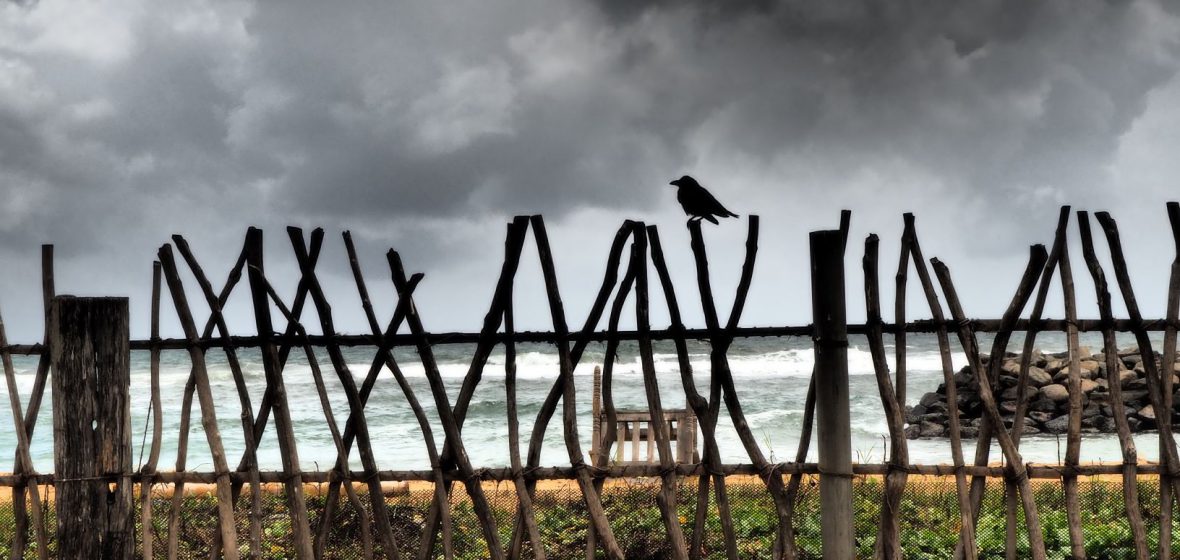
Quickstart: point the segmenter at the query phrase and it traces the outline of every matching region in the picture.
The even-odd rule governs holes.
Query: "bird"
[[[717,217],[731,217],[736,218],[740,216],[725,208],[720,202],[691,176],[685,175],[680,178],[672,181],[668,184],[678,187],[677,199],[685,211],[690,217],[690,221],[703,219],[719,225]]]

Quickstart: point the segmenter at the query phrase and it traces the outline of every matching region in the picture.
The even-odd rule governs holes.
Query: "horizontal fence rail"
[[[1102,332],[1108,328],[1114,332],[1131,333],[1140,329],[1150,332],[1165,332],[1170,328],[1180,328],[1180,321],[1153,319],[1136,323],[1128,319],[1117,319],[1107,323],[1100,319],[1080,319],[1073,323],[1060,319],[1045,319],[1034,322],[1021,318],[1010,329],[1014,332],[1066,332],[1073,326],[1080,332]],[[295,345],[304,343],[322,349],[330,343],[345,347],[386,345],[392,347],[413,347],[418,340],[414,335],[402,334],[378,338],[367,335],[324,335],[311,334],[304,336],[273,336],[269,340],[277,344]],[[133,350],[186,350],[194,346],[207,350],[223,348],[227,343],[220,338],[204,337],[193,343],[180,338],[132,339],[129,346]],[[733,338],[812,337],[814,329],[811,325],[789,326],[738,327],[732,331]],[[933,334],[944,328],[958,328],[960,322],[918,320],[904,324],[902,330],[895,323],[881,322],[880,327],[883,334],[896,334],[901,330],[907,333]],[[705,328],[687,328],[682,330],[652,329],[649,336],[653,341],[667,341],[682,337],[690,340],[707,341],[719,333]],[[634,330],[620,330],[616,332],[569,333],[566,339],[572,342],[638,341],[641,333]],[[476,332],[433,332],[424,334],[429,345],[474,344],[490,337]],[[514,343],[557,343],[556,335],[547,331],[521,331],[512,335]],[[969,319],[965,322],[976,333],[1000,333],[1001,319]],[[44,345],[39,344],[11,344],[0,349],[14,355],[38,355],[45,351]],[[260,348],[262,343],[258,336],[231,336],[228,343],[235,348]],[[867,335],[877,326],[863,323],[850,323],[847,327],[849,335]],[[504,344],[509,336],[503,333],[496,333],[489,338],[497,344]]]
[[[0,474],[0,487],[12,488],[12,536],[5,553],[14,558],[62,553],[63,516],[55,514],[65,484],[109,492],[135,504],[120,503],[106,533],[111,557],[129,557],[125,532],[134,531],[135,554],[145,558],[201,556],[335,558],[342,539],[363,558],[636,558],[645,550],[619,518],[617,482],[643,478],[653,518],[644,528],[660,542],[650,557],[686,559],[764,557],[793,560],[818,556],[801,535],[814,533],[818,504],[826,519],[845,519],[849,527],[824,533],[820,553],[894,559],[905,557],[914,475],[947,478],[955,545],[944,557],[975,559],[988,549],[980,519],[1002,508],[1005,557],[1102,556],[1088,530],[1079,477],[1116,479],[1131,557],[1171,558],[1174,498],[1180,494],[1180,458],[1172,428],[1176,335],[1180,322],[1180,257],[1172,265],[1165,319],[1143,319],[1130,281],[1117,225],[1107,213],[1094,216],[1111,255],[1113,282],[1096,257],[1090,214],[1077,212],[1076,225],[1100,318],[1079,319],[1068,241],[1072,211],[1064,207],[1051,246],[1034,245],[1012,301],[999,319],[968,319],[947,263],[923,256],[913,215],[904,215],[892,321],[883,317],[876,234],[864,240],[862,264],[868,320],[858,325],[843,321],[844,278],[860,271],[813,268],[846,261],[850,213],[842,213],[839,231],[822,232],[812,254],[816,321],[826,326],[739,327],[757,262],[760,219],[749,216],[742,273],[728,311],[717,308],[700,221],[687,223],[704,328],[686,328],[656,226],[627,220],[615,234],[598,292],[584,321],[569,325],[542,217],[520,216],[507,225],[503,264],[479,332],[430,333],[412,298],[424,275],[409,273],[398,252],[390,249],[385,264],[399,299],[383,318],[374,310],[351,236],[344,231],[343,244],[369,328],[365,334],[340,334],[316,271],[325,246],[324,231],[286,230],[301,279],[287,300],[275,291],[265,271],[261,230],[249,229],[240,256],[219,287],[208,277],[187,242],[179,235],[160,248],[154,270],[150,339],[126,341],[125,348],[151,352],[150,452],[144,465],[132,473],[125,455],[99,456],[113,466],[84,476],[35,472],[29,442],[52,437],[35,425],[46,392],[61,393],[50,357],[61,336],[49,322],[39,344],[8,344],[0,320],[0,344],[16,441],[12,474]],[[825,356],[813,370],[794,461],[768,458],[747,422],[727,354],[736,338],[812,337]],[[848,380],[835,378],[849,335],[866,337],[889,437],[887,463],[854,464],[826,439],[818,463],[808,462],[813,430],[846,438],[848,412],[830,408]],[[907,334],[935,334],[942,364],[951,465],[910,463],[906,437]],[[1038,332],[1064,332],[1067,350],[1061,359],[1068,420],[1065,457],[1060,464],[1026,464],[1019,449],[1030,407],[1031,359]],[[1109,401],[1123,459],[1119,464],[1080,464],[1081,420],[1090,399],[1082,389],[1078,332],[1102,333]],[[367,410],[387,404],[370,401],[377,383],[392,385],[414,414],[430,469],[399,470],[377,463]],[[495,349],[504,351],[504,387],[507,467],[485,468],[470,459],[462,430]],[[291,352],[305,358],[336,458],[331,470],[302,471],[288,397]],[[1123,409],[1117,331],[1135,335],[1147,393],[1158,416],[1159,463],[1140,462]],[[541,266],[552,331],[514,331],[512,294],[521,256],[531,234]],[[551,343],[558,364],[534,419],[521,426],[517,400],[516,346],[523,343]],[[597,441],[583,450],[574,375],[589,343],[605,344]],[[623,341],[636,342],[647,410],[616,410],[613,393],[616,356]],[[191,365],[178,410],[163,410],[159,358],[164,350],[186,350]],[[236,423],[219,424],[206,360],[209,352],[223,353],[234,384]],[[577,499],[562,515],[578,519],[579,556],[570,556],[569,534],[554,535],[550,508],[562,508],[539,482],[567,480]],[[648,464],[614,464],[619,424],[643,416]],[[686,463],[674,455],[667,414],[689,414],[700,431],[700,462]],[[457,390],[444,384],[434,346],[472,344],[469,366]],[[236,290],[252,300],[256,334],[232,334],[221,311]],[[674,342],[679,386],[659,388],[652,341]],[[865,486],[848,480],[877,480],[872,528],[853,527],[851,502]],[[1032,480],[1060,482],[1067,537],[1046,531],[1056,520]],[[212,456],[213,471],[188,469],[188,436],[195,415]],[[980,410],[974,457],[964,457],[960,395]],[[748,538],[751,510],[743,501],[753,486],[733,477],[752,479],[769,531],[754,545]],[[30,395],[18,395],[12,355],[40,355]],[[731,425],[750,462],[723,463],[716,431]],[[393,348],[414,348],[429,384],[424,388],[409,383]],[[192,503],[185,485],[207,485],[211,498],[197,504],[206,535],[192,545]],[[56,303],[51,245],[42,253],[42,289],[47,316]],[[540,465],[545,435],[560,432],[568,465]],[[283,461],[281,470],[260,470],[257,453],[272,429]],[[180,417],[176,458],[161,457],[163,415]],[[252,387],[237,352],[258,348],[266,386]],[[687,341],[706,341],[710,350],[705,383],[694,377]],[[1063,288],[1065,319],[1042,318],[1053,277]],[[907,320],[907,285],[917,283],[931,320]],[[389,482],[419,483],[412,515],[390,495]],[[165,294],[185,337],[160,338]],[[221,438],[225,430],[239,431],[246,447],[241,456],[228,456]],[[340,349],[372,347],[371,362],[358,371]],[[660,397],[669,391],[684,393],[687,413],[665,410]],[[1180,256],[1180,207],[1171,202],[1166,208]],[[126,431],[115,430],[99,449],[129,449]],[[651,326],[652,298],[667,311],[670,325]],[[1112,290],[1117,289],[1130,317],[1113,317]],[[1002,395],[1001,375],[1018,380],[1012,401]],[[967,358],[964,372],[955,372],[950,359],[956,347]],[[310,334],[302,316],[313,307],[320,334]],[[893,371],[886,356],[884,334],[894,337]],[[194,317],[191,298],[205,303],[209,317]],[[1008,352],[1015,332],[1026,333],[1020,352]],[[1163,332],[1159,360],[1147,334]],[[277,489],[283,504],[276,511],[264,497]],[[988,497],[996,484],[1005,489],[1000,505]],[[625,315],[634,318],[635,330],[618,328]],[[994,334],[987,349],[976,338],[981,333]],[[497,485],[510,489],[506,510]],[[70,550],[93,550],[71,540]],[[989,456],[995,441],[1002,456]]]
[[[1031,479],[1058,480],[1067,476],[1098,476],[1121,475],[1123,467],[1122,463],[1069,465],[1028,463],[1025,467]],[[512,482],[518,475],[527,480],[576,480],[575,467],[552,466],[535,468],[520,473],[509,467],[480,468],[474,475],[478,480],[489,482]],[[909,474],[924,476],[952,476],[961,471],[967,475],[1002,478],[1010,475],[1012,469],[1006,466],[944,465],[927,465],[911,464],[899,469]],[[137,483],[150,481],[160,484],[190,483],[211,484],[216,482],[219,473],[208,471],[184,471],[147,474],[134,473],[128,478]],[[649,478],[661,476],[665,469],[658,464],[618,465],[594,469],[594,475],[609,478]],[[416,481],[435,481],[433,470],[414,470],[380,470],[373,473],[375,479],[385,482]],[[782,475],[821,475],[819,464],[787,462],[769,464],[774,471]],[[11,487],[24,481],[45,485],[54,485],[56,478],[54,474],[47,473],[28,476],[0,475],[0,487]],[[852,463],[852,473],[857,476],[882,476],[897,468],[887,463]],[[342,474],[334,471],[303,471],[298,475],[304,483],[314,484],[345,480]],[[760,475],[760,469],[753,464],[723,464],[717,473],[725,476]],[[675,465],[675,473],[680,476],[695,476],[713,474],[708,467],[698,462]],[[282,483],[290,478],[283,471],[259,471],[259,481],[263,483]],[[1156,476],[1166,471],[1160,464],[1148,463],[1138,466],[1138,474]],[[228,475],[232,481],[246,483],[250,481],[250,473],[232,472]],[[442,474],[445,480],[463,482],[462,473],[449,472]],[[119,475],[94,476],[93,480],[115,480]]]

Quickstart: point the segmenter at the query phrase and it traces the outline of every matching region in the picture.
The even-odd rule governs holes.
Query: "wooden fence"
[[[726,488],[726,474],[757,474],[773,499],[778,525],[772,557],[797,558],[793,511],[804,475],[819,473],[824,517],[824,558],[852,558],[851,477],[866,474],[884,475],[885,495],[877,535],[877,557],[901,558],[899,505],[910,474],[954,475],[962,526],[956,558],[976,558],[974,530],[987,477],[1002,477],[1011,489],[1007,512],[1009,556],[1016,556],[1017,510],[1022,507],[1033,558],[1045,558],[1045,546],[1029,478],[1059,479],[1064,484],[1073,557],[1085,557],[1077,491],[1078,476],[1120,473],[1138,559],[1170,557],[1173,498],[1180,490],[1180,461],[1167,412],[1159,423],[1160,465],[1140,465],[1121,407],[1117,363],[1109,363],[1111,400],[1124,460],[1120,466],[1079,465],[1081,402],[1077,332],[1102,331],[1107,360],[1118,360],[1113,333],[1130,330],[1136,337],[1155,411],[1172,411],[1173,376],[1159,374],[1148,331],[1164,331],[1163,364],[1175,364],[1180,288],[1180,257],[1172,264],[1166,319],[1144,320],[1136,303],[1115,221],[1104,212],[1095,214],[1109,246],[1115,279],[1130,317],[1114,320],[1106,272],[1096,257],[1089,215],[1078,211],[1076,223],[1100,312],[1099,319],[1079,320],[1067,240],[1071,212],[1064,207],[1051,249],[1035,244],[1012,302],[999,320],[970,320],[965,315],[946,263],[923,257],[913,216],[905,214],[892,323],[882,320],[876,234],[864,240],[863,265],[867,323],[849,326],[844,315],[844,259],[849,213],[841,215],[841,229],[811,234],[814,324],[800,327],[739,328],[758,253],[759,217],[749,217],[745,259],[731,309],[723,322],[712,291],[708,259],[699,222],[688,223],[705,328],[685,328],[656,226],[628,221],[616,232],[600,289],[580,330],[570,330],[544,225],[540,216],[519,217],[508,223],[503,266],[479,333],[428,334],[412,297],[424,275],[408,274],[396,250],[386,256],[398,300],[391,319],[382,326],[372,305],[349,232],[342,237],[370,331],[362,335],[339,335],[316,270],[324,243],[324,231],[287,230],[301,276],[294,298],[283,301],[264,274],[262,231],[250,228],[241,254],[218,292],[181,236],[160,248],[155,266],[150,340],[127,341],[127,300],[55,297],[51,246],[43,249],[43,284],[47,323],[42,345],[8,345],[0,321],[0,341],[17,445],[13,474],[0,477],[0,485],[12,486],[15,529],[12,557],[47,556],[50,528],[42,504],[46,485],[56,488],[57,552],[61,557],[129,557],[136,542],[143,556],[176,558],[179,505],[186,482],[215,483],[219,530],[210,554],[235,559],[244,540],[250,557],[260,557],[260,484],[283,483],[296,557],[320,558],[343,493],[351,508],[370,511],[372,522],[363,526],[364,552],[372,557],[375,540],[388,558],[450,556],[453,530],[449,495],[461,482],[474,509],[491,558],[547,557],[532,505],[538,479],[574,479],[580,490],[591,527],[590,546],[614,560],[624,557],[600,502],[604,481],[610,477],[658,477],[657,503],[674,558],[700,559],[708,515],[719,515],[727,559],[740,558]],[[736,337],[813,336],[816,358],[795,462],[768,461],[746,422],[727,354]],[[986,411],[973,460],[964,457],[957,414],[948,415],[953,465],[916,465],[909,463],[905,428],[906,335],[932,331],[939,342],[948,403],[956,403],[951,334],[959,339]],[[1031,356],[1038,331],[1064,331],[1068,342],[1069,424],[1064,464],[1026,466],[1019,451]],[[847,335],[866,334],[891,439],[888,464],[852,464],[848,428]],[[422,471],[381,470],[364,412],[379,374],[390,371],[421,428],[431,469]],[[657,460],[655,464],[620,465],[610,462],[621,419],[611,396],[615,353],[621,340],[637,341]],[[497,346],[504,346],[509,467],[485,469],[471,464],[461,430],[490,355]],[[304,351],[339,459],[330,472],[301,472],[284,382],[284,367],[292,351]],[[702,437],[701,462],[687,465],[674,458],[653,357],[654,339],[674,342],[682,390]],[[542,341],[555,345],[560,368],[530,430],[526,456],[521,456],[516,390],[516,343]],[[148,461],[137,473],[129,466],[128,349],[151,350],[152,437]],[[550,333],[514,332],[513,283],[530,229],[539,255],[552,321]],[[433,481],[434,495],[416,550],[406,550],[392,532],[379,483],[390,480]],[[168,348],[188,350],[193,365],[183,395],[176,464],[161,466],[160,352]],[[589,459],[580,444],[573,374],[590,342],[606,343],[602,380],[603,429]],[[228,458],[221,441],[205,359],[210,350],[224,352],[237,390],[246,453]],[[1009,430],[993,393],[1002,357],[1014,330],[1027,331],[1020,366],[1018,407]],[[55,474],[35,473],[29,451],[35,424],[51,370],[54,405]],[[475,343],[470,365],[455,399],[446,392],[432,346],[457,342]],[[438,435],[391,350],[398,345],[417,348],[443,432]],[[1149,550],[1135,482],[1139,475],[1159,476],[1163,515],[1157,550]],[[174,485],[166,543],[146,530],[135,539],[132,499],[139,499],[144,528],[153,515],[148,486]],[[221,311],[244,273],[253,305],[256,335],[232,336]],[[510,532],[502,532],[481,486],[482,479],[512,483],[519,506]],[[194,395],[215,471],[191,472],[185,466]],[[716,438],[722,402],[750,460],[749,465],[722,464]],[[259,404],[251,400],[237,352],[246,347],[260,349],[267,387]],[[540,466],[542,441],[559,406],[568,466]],[[316,347],[324,348],[350,407],[342,423],[332,412]],[[41,353],[26,407],[20,403],[11,354]],[[272,416],[283,463],[280,471],[260,472],[257,448]],[[911,267],[917,276],[933,320],[907,323],[906,285]],[[697,387],[686,344],[693,338],[711,343],[709,387]],[[696,477],[696,519],[678,520],[675,489],[684,477]],[[328,482],[328,499],[317,526],[310,522],[302,482]],[[342,353],[343,346],[375,347],[371,365],[358,386]],[[166,286],[185,337],[160,339],[161,293]],[[191,309],[179,261],[187,267],[212,314],[199,324]],[[653,268],[672,324],[654,331],[649,322]],[[1041,318],[1054,275],[1061,281],[1066,316],[1056,321]],[[250,492],[249,535],[238,535],[233,514],[242,491]],[[300,318],[309,304],[315,308],[321,335],[310,334]],[[1176,245],[1180,250],[1180,206],[1167,206]],[[813,429],[819,429],[819,464],[806,463]],[[895,336],[895,371],[887,365],[884,334]],[[637,329],[618,329],[630,297]],[[1001,447],[1005,467],[989,466],[992,439]],[[978,332],[996,333],[989,353],[978,346]],[[354,446],[362,467],[358,473],[348,466]],[[100,510],[76,509],[102,495]],[[271,320],[273,310],[285,319],[280,333]],[[36,546],[25,541],[31,527]]]

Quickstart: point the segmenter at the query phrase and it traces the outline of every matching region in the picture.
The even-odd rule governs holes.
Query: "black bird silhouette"
[[[690,217],[690,221],[694,219],[698,220],[702,219],[707,220],[715,224],[720,224],[715,217],[738,217],[738,215],[728,210],[711,194],[692,177],[686,175],[668,184],[678,187],[677,199]]]

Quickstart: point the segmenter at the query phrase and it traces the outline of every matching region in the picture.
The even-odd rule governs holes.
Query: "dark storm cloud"
[[[570,49],[569,56],[594,51],[599,45],[534,44],[552,40],[547,30],[532,29],[483,5],[469,6],[476,12],[450,18],[411,6],[367,8],[368,16],[344,18],[315,6],[292,7],[268,5],[252,16],[247,27],[261,38],[249,67],[271,93],[236,109],[242,115],[264,112],[241,130],[248,144],[281,147],[290,162],[284,171],[288,197],[283,203],[293,211],[311,210],[353,218],[358,212],[381,218],[402,215],[454,216],[473,213],[564,212],[582,205],[621,207],[652,204],[654,195],[621,196],[636,191],[636,175],[654,174],[649,158],[664,142],[628,120],[637,117],[619,96],[637,92],[619,91],[612,52],[602,60],[546,59],[548,48]],[[572,33],[582,33],[583,23],[557,21]],[[439,33],[423,33],[415,27],[427,19]],[[534,56],[551,66],[537,70]],[[404,22],[397,33],[387,27]]]
[[[558,235],[585,246],[596,227],[631,216],[679,220],[666,181],[688,171],[703,177],[738,213],[763,212],[785,228],[852,206],[871,228],[895,225],[899,211],[915,210],[952,242],[946,248],[998,258],[1031,241],[1045,241],[1045,223],[1063,201],[1137,216],[1161,202],[1156,192],[1140,201],[1117,193],[1115,177],[1136,179],[1158,164],[1150,134],[1168,137],[1170,129],[1135,133],[1147,111],[1167,112],[1178,101],[1157,93],[1174,82],[1180,59],[1180,13],[1161,2],[862,2],[514,1],[436,3],[415,1],[334,5],[312,2],[125,2],[97,7],[26,3],[0,3],[0,250],[7,262],[34,269],[37,243],[55,242],[63,259],[106,254],[122,265],[98,274],[108,286],[145,284],[142,271],[170,232],[183,231],[214,260],[231,260],[247,224],[276,228],[289,223],[327,227],[333,244],[340,229],[351,229],[373,258],[395,243],[445,287],[448,274],[492,274],[504,220],[516,213],[544,212]]]
[[[835,168],[869,167],[882,159],[902,159],[954,186],[991,191],[981,196],[998,201],[1039,189],[1088,196],[1111,185],[1101,180],[1121,137],[1143,111],[1147,94],[1175,76],[1178,49],[1176,23],[1151,3],[881,2],[743,3],[721,18],[711,2],[599,3],[603,10],[627,32],[648,33],[666,28],[665,21],[678,23],[677,35],[659,66],[683,80],[676,90],[701,101],[688,130],[719,119],[712,141],[733,146],[735,152],[765,159],[817,151],[822,163],[844,162]]]

